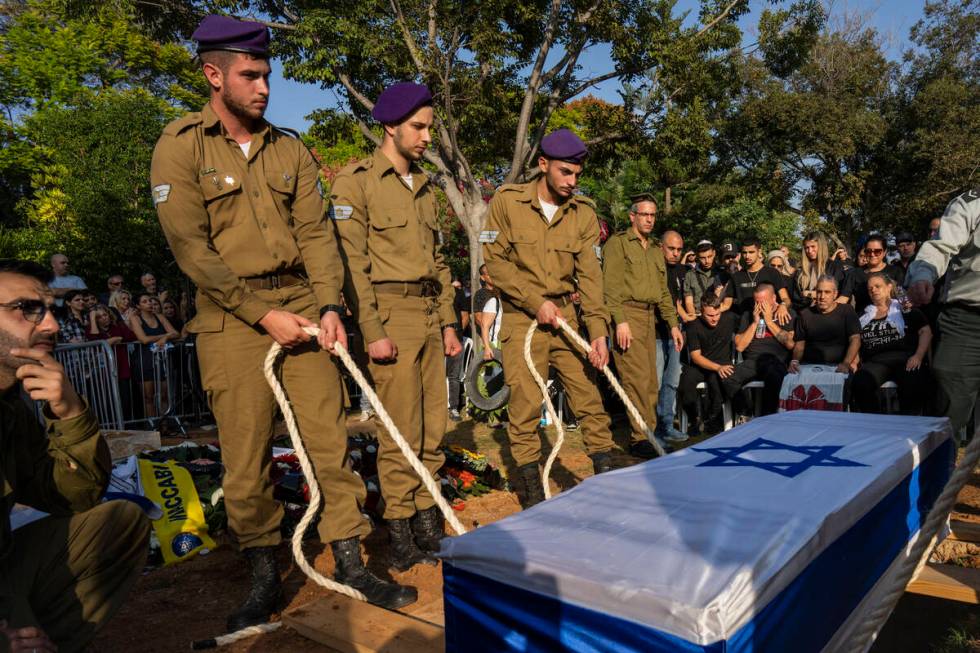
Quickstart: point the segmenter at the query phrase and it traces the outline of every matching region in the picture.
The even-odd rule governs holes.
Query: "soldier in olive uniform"
[[[638,457],[652,458],[658,455],[650,440],[656,427],[656,407],[659,392],[654,308],[658,308],[663,319],[669,324],[675,349],[679,352],[683,346],[683,337],[678,327],[676,311],[668,285],[665,260],[659,241],[651,236],[656,218],[657,206],[651,195],[635,197],[629,213],[631,228],[609,238],[603,249],[604,300],[616,325],[613,355],[624,388],[650,429],[650,433],[643,432],[632,422],[630,452]]]
[[[300,141],[262,119],[269,96],[268,32],[264,25],[209,15],[194,34],[212,97],[203,110],[168,124],[155,149],[151,170],[153,197],[161,224],[181,270],[197,285],[197,314],[188,329],[196,334],[202,377],[218,426],[225,472],[223,484],[229,527],[251,568],[252,590],[243,605],[228,618],[228,629],[235,630],[267,620],[280,601],[281,586],[273,550],[280,542],[281,505],[273,498],[270,470],[275,400],[263,374],[263,360],[274,341],[288,350],[280,372],[324,494],[324,511],[319,526],[321,540],[330,542],[337,566],[335,578],[361,590],[371,602],[390,608],[414,602],[416,590],[381,581],[363,567],[359,541],[371,528],[358,509],[366,494],[364,484],[348,467],[342,385],[338,366],[326,350],[347,339],[339,318],[343,268],[333,232],[327,225],[316,163]],[[319,349],[302,328],[320,326]]]
[[[144,568],[151,525],[136,505],[127,501],[101,502],[111,471],[109,448],[100,433],[96,417],[71,386],[62,367],[52,356],[59,328],[53,315],[54,297],[47,285],[51,273],[36,263],[0,259],[0,488],[4,489],[0,498],[0,651],[85,651],[96,632],[121,606]],[[11,515],[15,502],[49,513],[49,517],[18,526],[17,510]],[[22,398],[22,392],[43,403],[44,426]]]
[[[418,162],[429,145],[433,115],[431,94],[426,86],[407,82],[390,86],[379,96],[371,115],[384,126],[383,142],[372,156],[344,168],[333,181],[329,214],[336,226],[347,271],[344,294],[364,336],[370,361],[369,370],[380,398],[403,435],[429,471],[435,475],[445,459],[440,449],[448,424],[445,358],[462,351],[456,332],[451,274],[439,249],[440,242],[434,189]],[[433,553],[444,535],[442,516],[432,497],[392,440],[382,433],[378,458],[380,483],[391,542],[392,567],[402,572],[419,563],[436,564]]]
[[[558,326],[559,317],[577,330],[579,323],[571,296],[576,290],[581,296],[581,311],[593,350],[588,359],[599,370],[608,362],[607,339],[609,316],[603,304],[598,222],[592,203],[574,192],[587,150],[582,140],[564,128],[541,139],[540,175],[529,183],[500,186],[491,201],[487,230],[480,235],[487,268],[501,294],[504,314],[501,335],[505,379],[510,389],[508,436],[524,487],[526,507],[543,500],[542,480],[539,472],[540,440],[537,430],[542,397],[526,365],[523,353],[525,334],[532,321],[549,328],[537,330],[532,339],[532,358],[539,373],[547,379],[549,364],[557,370],[581,429],[596,474],[610,470],[612,441],[609,419],[604,409],[592,374],[584,364],[583,354]]]

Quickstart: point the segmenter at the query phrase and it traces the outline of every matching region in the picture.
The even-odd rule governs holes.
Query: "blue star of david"
[[[713,458],[695,466],[702,467],[755,467],[778,474],[785,477],[793,478],[813,467],[865,467],[869,465],[833,456],[844,446],[798,446],[780,443],[762,438],[757,439],[737,447],[693,448],[693,450],[713,454]],[[785,451],[805,455],[805,459],[789,462],[764,462],[751,460],[740,456],[751,451]]]

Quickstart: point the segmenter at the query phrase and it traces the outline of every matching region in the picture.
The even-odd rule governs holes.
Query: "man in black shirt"
[[[461,421],[460,407],[462,403],[462,385],[461,376],[464,354],[462,350],[453,357],[446,357],[446,367],[448,382],[448,392],[449,414],[450,419],[454,421]],[[469,326],[470,314],[469,300],[460,281],[454,278],[453,283],[455,292],[453,305],[460,336],[464,337]]]
[[[861,342],[861,326],[857,315],[850,305],[837,303],[837,282],[832,276],[824,275],[817,280],[814,306],[802,311],[797,321],[794,336],[795,343],[789,369],[793,373],[798,373],[800,364],[812,364],[835,365],[838,372],[849,373],[856,369]]]
[[[690,419],[689,434],[697,432],[695,417],[697,412],[698,394],[697,385],[702,382],[706,384],[708,400],[708,408],[705,416],[703,433],[708,434],[718,433],[723,428],[721,411],[723,395],[720,382],[734,372],[732,342],[736,321],[735,315],[729,311],[722,312],[720,299],[710,292],[702,297],[701,317],[690,324],[687,331],[688,345],[692,364],[683,366],[679,388],[682,405]]]
[[[795,312],[790,311],[788,324],[780,325],[776,317],[777,306],[774,288],[770,283],[760,283],[755,287],[753,295],[754,303],[753,310],[742,314],[735,341],[736,350],[743,353],[743,361],[736,366],[734,373],[724,379],[722,384],[726,397],[733,398],[739,395],[743,385],[751,381],[760,380],[764,383],[760,412],[761,416],[777,412],[780,389],[783,378],[787,373],[790,354],[794,344]]]
[[[776,319],[785,326],[789,319],[788,307],[792,304],[782,276],[777,270],[764,264],[761,243],[757,237],[751,236],[746,238],[741,246],[742,268],[732,274],[731,283],[735,298],[733,307],[739,314],[750,313],[755,309],[754,291],[757,285],[763,283],[772,285],[779,303],[776,307]]]

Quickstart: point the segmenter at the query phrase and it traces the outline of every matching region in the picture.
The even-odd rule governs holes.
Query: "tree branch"
[[[391,7],[395,14],[396,20],[399,26],[407,48],[414,63],[419,73],[424,74],[424,62],[420,53],[416,42],[409,29],[400,5],[399,0],[390,0]]]
[[[722,12],[707,24],[700,29],[694,36],[695,39],[698,38],[715,27],[720,22],[725,19],[736,6],[745,0],[732,0],[725,8]]]
[[[541,81],[542,69],[556,34],[561,2],[560,0],[552,0],[547,21],[544,37],[529,78],[516,129],[515,142],[510,171],[508,178],[522,167],[527,143],[527,133],[535,101]]]

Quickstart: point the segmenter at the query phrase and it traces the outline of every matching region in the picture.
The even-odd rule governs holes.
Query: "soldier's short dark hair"
[[[756,235],[750,235],[742,238],[742,247],[754,247],[761,250],[761,241]]]
[[[714,287],[712,287],[703,294],[701,300],[701,308],[711,307],[720,309],[722,301],[717,294]]]
[[[43,284],[48,284],[52,277],[52,271],[40,264],[30,261],[19,259],[4,258],[0,260],[0,273],[6,273],[17,274],[33,278]]]
[[[215,66],[225,74],[232,64],[240,55],[250,59],[258,60],[266,58],[249,53],[224,50],[209,50],[198,54],[202,65],[208,63]]]

